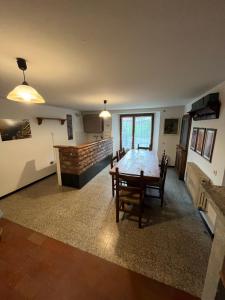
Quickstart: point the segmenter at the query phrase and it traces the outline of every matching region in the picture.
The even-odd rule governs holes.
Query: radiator
[[[216,219],[216,214],[208,199],[208,196],[204,188],[206,186],[211,185],[211,182],[207,175],[195,164],[190,162],[187,164],[186,177],[186,184],[188,189],[190,193],[194,204],[200,211],[200,213],[202,217],[207,225],[211,233],[214,234],[214,231]]]
[[[197,207],[203,209],[201,210],[207,211],[207,202],[208,204],[206,193],[205,195],[204,188],[203,190],[201,185],[200,188],[200,192],[199,199],[197,201]]]
[[[206,209],[207,205],[207,200],[202,189],[202,183],[209,183],[210,185],[210,180],[208,176],[195,164],[191,162],[188,162],[186,171],[185,180],[187,188],[189,191],[191,195],[194,205],[198,208]]]

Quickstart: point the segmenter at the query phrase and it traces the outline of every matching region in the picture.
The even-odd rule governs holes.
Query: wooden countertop
[[[104,142],[105,141],[112,140],[112,138],[105,138],[107,139],[102,139],[97,141],[85,143],[83,144],[77,145],[71,146],[73,145],[55,145],[54,148],[71,148],[80,149],[91,146],[92,145],[93,145]]]

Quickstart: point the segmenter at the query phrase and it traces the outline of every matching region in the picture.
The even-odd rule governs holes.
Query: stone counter
[[[99,141],[83,144],[76,146],[66,146],[60,145],[54,146],[58,151],[57,155],[58,159],[57,166],[57,170],[59,180],[59,184],[76,187],[80,188],[92,178],[108,164],[109,164],[112,156],[113,149],[112,142],[112,138],[108,139],[104,139]]]

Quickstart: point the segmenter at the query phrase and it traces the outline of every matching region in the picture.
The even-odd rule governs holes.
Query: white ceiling
[[[154,107],[180,105],[185,104],[217,84],[225,80],[225,0],[138,0],[134,1],[130,0],[51,0],[40,1],[23,0],[6,1],[0,0],[0,95],[5,96],[16,85],[22,81],[22,75],[17,68],[15,58],[24,56],[28,61],[27,81],[41,93],[48,103],[65,107],[72,107],[82,110],[94,110],[102,108],[103,99],[108,99],[110,109]]]

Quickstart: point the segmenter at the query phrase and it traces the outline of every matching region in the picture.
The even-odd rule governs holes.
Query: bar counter
[[[56,148],[57,164],[57,169],[58,181],[59,185],[63,185],[75,187],[80,188],[86,184],[90,180],[106,166],[109,164],[111,159],[113,150],[112,143],[112,139],[108,138],[97,141],[79,145],[75,146],[71,146],[57,145],[53,147]]]

